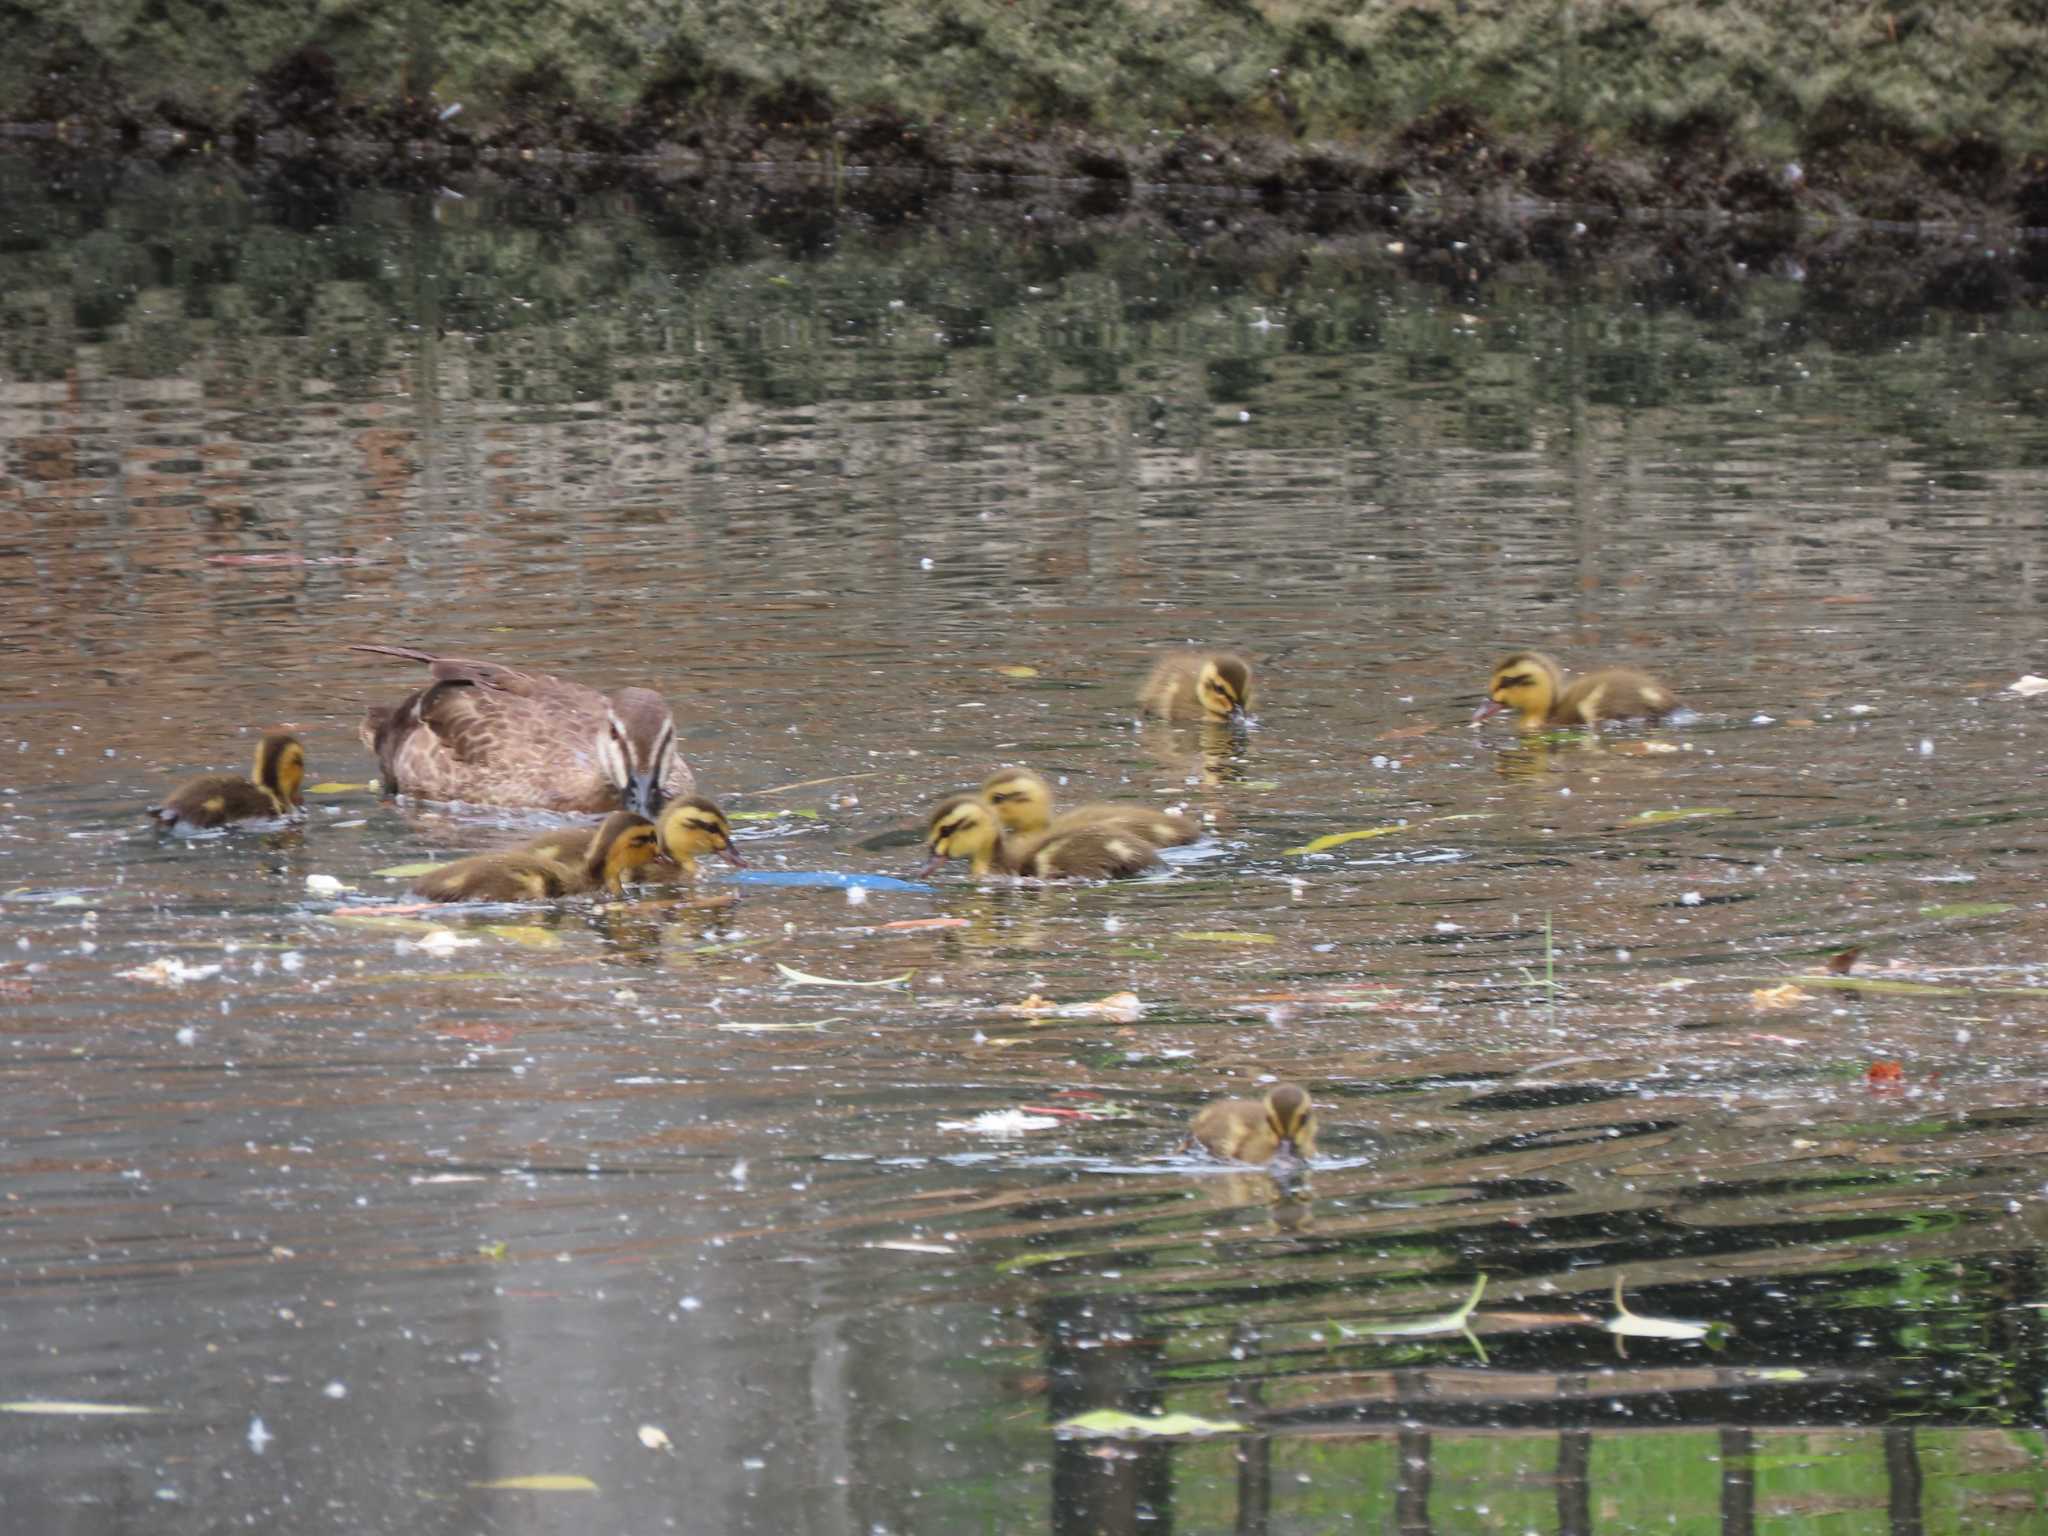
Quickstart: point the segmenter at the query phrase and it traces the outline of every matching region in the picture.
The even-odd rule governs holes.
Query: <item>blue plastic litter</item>
[[[869,890],[931,893],[935,888],[927,884],[879,874],[826,871],[782,871],[746,869],[719,872],[718,879],[728,882],[773,886],[845,889],[857,886]]]

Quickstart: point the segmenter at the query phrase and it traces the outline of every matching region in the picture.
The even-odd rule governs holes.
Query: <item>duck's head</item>
[[[1002,842],[1002,825],[994,809],[978,794],[958,794],[940,802],[929,819],[926,840],[931,856],[919,875],[930,875],[942,861],[953,858],[968,858],[975,876],[987,873]]]
[[[1053,794],[1048,782],[1039,774],[1029,769],[1008,768],[991,775],[981,786],[981,795],[994,810],[1007,831],[1023,835],[1046,830],[1052,818]]]
[[[602,823],[592,841],[586,872],[594,883],[615,894],[619,893],[628,873],[665,857],[655,824],[645,817],[630,811],[614,811]]]
[[[1264,1097],[1263,1106],[1268,1127],[1278,1143],[1278,1154],[1304,1160],[1314,1155],[1315,1121],[1314,1108],[1305,1089],[1293,1083],[1280,1083],[1270,1089]]]
[[[1206,715],[1212,719],[1242,726],[1251,696],[1251,670],[1244,658],[1226,653],[1206,657],[1197,680],[1197,693]]]
[[[1523,650],[1508,656],[1494,668],[1489,684],[1489,699],[1474,715],[1475,722],[1509,710],[1516,712],[1523,728],[1537,728],[1544,724],[1561,689],[1562,675],[1556,663],[1544,653]]]
[[[745,868],[745,863],[735,849],[728,820],[716,804],[703,797],[691,797],[671,803],[664,811],[658,824],[660,846],[666,856],[686,871],[693,870],[698,856],[720,854],[735,866]]]
[[[302,788],[305,772],[305,753],[301,742],[291,733],[275,731],[264,734],[258,744],[252,775],[255,783],[273,795],[284,806],[303,806]]]
[[[597,753],[607,779],[619,791],[621,807],[649,818],[660,812],[665,796],[662,786],[675,751],[675,726],[670,709],[661,693],[641,688],[624,688],[613,695],[605,727],[598,739]]]

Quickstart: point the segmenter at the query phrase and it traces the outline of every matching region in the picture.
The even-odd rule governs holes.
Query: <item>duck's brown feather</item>
[[[618,807],[621,793],[607,776],[594,748],[612,707],[604,693],[572,681],[472,659],[438,657],[404,647],[365,644],[350,648],[425,663],[434,681],[392,706],[374,706],[366,712],[361,735],[377,756],[386,790],[427,799],[538,807],[570,813],[602,813]],[[689,794],[695,778],[679,752],[670,758],[662,789],[670,798]]]
[[[573,872],[561,864],[520,852],[479,855],[458,860],[434,870],[414,883],[413,893],[432,901],[489,901],[510,902],[548,899],[565,895],[574,883]]]

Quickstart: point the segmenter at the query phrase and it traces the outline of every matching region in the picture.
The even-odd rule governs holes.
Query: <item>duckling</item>
[[[732,844],[730,825],[716,804],[700,796],[670,803],[657,823],[662,848],[683,879],[695,879],[697,855],[719,853],[737,867],[747,867]],[[520,851],[553,862],[579,866],[587,860],[596,828],[567,826],[543,834],[527,842]]]
[[[1207,1104],[1193,1119],[1189,1144],[1197,1143],[1218,1157],[1253,1163],[1267,1163],[1282,1151],[1306,1161],[1315,1155],[1316,1124],[1314,1109],[1306,1090],[1293,1083],[1279,1083],[1270,1088],[1261,1101],[1230,1099]]]
[[[729,822],[716,803],[702,797],[692,797],[669,804],[658,824],[661,847],[667,858],[679,868],[682,878],[694,879],[697,872],[697,856],[718,853],[736,867],[747,867],[735,848]]]
[[[559,862],[522,849],[461,859],[430,872],[412,887],[415,894],[433,901],[533,901],[602,890],[619,895],[627,874],[665,857],[654,824],[635,812],[612,812],[594,832],[581,862]]]
[[[1520,651],[1498,663],[1489,682],[1489,701],[1474,714],[1475,722],[1507,710],[1517,711],[1519,728],[1530,731],[1550,726],[1598,726],[1600,721],[1636,718],[1660,719],[1678,708],[1678,700],[1668,689],[1640,671],[1624,668],[1607,669],[1587,674],[1566,685],[1562,671],[1551,657],[1537,651]]]
[[[1096,879],[1135,876],[1158,866],[1157,848],[1137,836],[1106,826],[1085,826],[1018,839],[1008,837],[994,808],[978,794],[959,794],[942,801],[930,818],[926,840],[932,855],[920,873],[928,876],[947,858],[968,858],[973,876],[984,877],[992,870],[1043,879],[1071,878]]]
[[[178,831],[208,830],[247,820],[273,819],[295,815],[303,808],[302,788],[305,771],[305,752],[299,739],[282,731],[267,733],[259,740],[251,779],[230,775],[207,775],[190,780],[148,813],[165,827]]]
[[[980,790],[1010,833],[1023,834],[1070,831],[1089,825],[1129,832],[1158,848],[1188,844],[1200,838],[1200,828],[1189,818],[1136,803],[1092,802],[1054,813],[1052,788],[1042,775],[1024,768],[1001,769],[984,781]]]
[[[1160,658],[1139,690],[1138,699],[1143,710],[1166,719],[1226,721],[1241,726],[1253,700],[1250,664],[1236,654],[1179,651]]]
[[[403,647],[364,643],[349,648],[427,664],[432,681],[397,704],[369,708],[359,734],[377,756],[386,791],[430,799],[537,807],[566,812],[602,813],[621,807],[652,816],[669,799],[691,793],[695,776],[675,748],[674,716],[659,692],[629,687],[610,697],[575,682],[486,662],[437,656]]]

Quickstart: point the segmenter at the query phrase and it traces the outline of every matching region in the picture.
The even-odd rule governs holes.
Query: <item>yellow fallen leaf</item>
[[[1181,1412],[1143,1417],[1122,1410],[1105,1408],[1094,1410],[1062,1421],[1052,1426],[1056,1434],[1074,1437],[1130,1438],[1135,1439],[1241,1433],[1248,1427],[1236,1420],[1208,1420]]]
[[[0,1412],[69,1416],[124,1416],[151,1415],[163,1411],[152,1407],[106,1403],[60,1400],[17,1400],[0,1402]]]
[[[1791,1009],[1810,999],[1811,995],[1793,983],[1787,982],[1776,987],[1754,989],[1750,995],[1753,1008],[1763,1011]]]
[[[1274,936],[1255,932],[1218,930],[1214,931],[1182,931],[1175,934],[1176,939],[1192,942],[1225,943],[1266,945],[1275,944],[1279,941]]]
[[[1606,1331],[1621,1337],[1659,1338],[1679,1340],[1703,1340],[1714,1330],[1711,1324],[1647,1316],[1630,1312],[1623,1299],[1623,1277],[1617,1273],[1613,1290],[1613,1301],[1618,1315],[1602,1324]]]
[[[1282,850],[1287,856],[1320,852],[1352,842],[1383,837],[1409,829],[1404,823],[1329,834],[1317,838],[1303,845]]]
[[[402,879],[422,877],[442,867],[444,861],[420,861],[394,865],[371,871],[375,877]]]
[[[1025,665],[1006,665],[995,668],[1001,675],[1014,678],[1027,678],[1039,676],[1038,669]]]
[[[355,792],[376,787],[376,781],[360,782],[324,781],[307,787],[305,793],[324,795],[334,795]]]
[[[586,1477],[570,1474],[533,1474],[470,1483],[471,1488],[490,1490],[553,1492],[598,1492],[598,1486]]]
[[[544,949],[559,947],[561,941],[559,935],[550,929],[534,925],[506,924],[486,924],[483,930],[498,937],[529,948]]]
[[[1719,807],[1694,807],[1643,811],[1628,819],[1630,824],[1643,825],[1661,824],[1687,819],[1718,817],[1736,814],[1733,808]]]
[[[641,1424],[637,1430],[637,1437],[642,1445],[651,1450],[672,1450],[673,1446],[669,1436],[660,1427],[650,1424]]]
[[[1018,1003],[1004,1006],[1000,1012],[1014,1016],[1099,1017],[1127,1023],[1137,1021],[1143,1014],[1143,1004],[1135,992],[1124,991],[1093,1000],[1061,1005],[1035,993]]]
[[[887,987],[907,983],[915,973],[911,970],[889,978],[864,981],[824,977],[800,971],[778,961],[775,966],[787,985],[805,985],[851,987]]]

